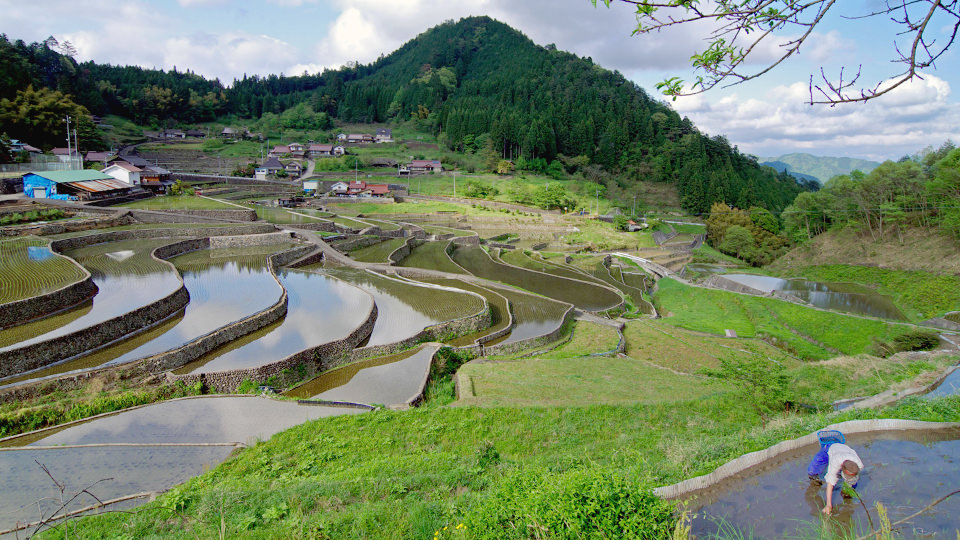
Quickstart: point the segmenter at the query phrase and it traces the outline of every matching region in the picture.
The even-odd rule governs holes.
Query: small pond
[[[363,323],[373,306],[373,299],[365,292],[344,282],[326,275],[294,270],[283,270],[279,278],[288,292],[288,307],[286,316],[280,322],[243,337],[228,345],[220,348],[176,371],[182,373],[212,372],[255,367],[275,362],[308,348],[345,338]]]
[[[817,449],[814,444],[803,451],[791,452],[701,492],[690,507],[697,512],[693,522],[693,534],[704,536],[717,533],[719,520],[745,533],[752,530],[754,538],[781,538],[794,536],[803,531],[818,530],[825,501],[825,487],[813,486],[806,476],[806,468]],[[858,488],[876,523],[875,501],[884,503],[892,522],[908,516],[936,499],[956,489],[960,483],[960,432],[952,429],[928,432],[889,432],[848,437],[848,444],[857,451],[865,465]],[[955,497],[913,520],[904,530],[904,537],[955,538],[955,529],[960,528],[960,500]],[[838,490],[835,494],[833,515],[828,522],[833,527],[854,527],[869,532],[869,523],[861,505],[849,499],[841,500]],[[808,537],[820,537],[815,532]]]
[[[887,319],[905,320],[904,316],[889,298],[860,285],[849,283],[829,283],[808,281],[803,279],[784,279],[768,276],[745,274],[727,274],[723,277],[741,284],[764,292],[783,291],[800,298],[819,308],[860,314]]]
[[[505,265],[493,261],[481,247],[459,247],[453,254],[454,261],[473,274],[484,279],[503,282],[552,298],[573,304],[587,311],[598,311],[612,308],[622,300],[619,295],[608,289],[591,284]]]
[[[432,357],[437,348],[433,346],[424,346],[419,348],[388,356],[366,360],[341,367],[323,374],[305,384],[286,393],[286,396],[299,398],[371,404],[399,405],[405,403],[420,391],[430,367]]]
[[[483,307],[483,301],[475,295],[393,279],[374,273],[361,270],[343,268],[326,270],[329,274],[366,290],[372,294],[378,307],[378,317],[371,335],[364,346],[387,344],[402,340],[415,335],[426,327],[445,321],[463,317],[479,312]]]

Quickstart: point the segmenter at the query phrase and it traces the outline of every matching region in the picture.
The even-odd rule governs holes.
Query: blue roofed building
[[[74,170],[72,171],[54,171],[29,173],[23,176],[23,190],[26,197],[80,201],[108,198],[126,194],[132,190],[132,186],[96,170]]]

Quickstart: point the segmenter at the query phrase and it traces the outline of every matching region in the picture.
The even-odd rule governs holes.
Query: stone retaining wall
[[[134,229],[119,231],[112,231],[57,240],[51,242],[51,249],[60,252],[105,242],[140,239],[164,238],[205,237],[264,234],[277,231],[276,227],[270,224],[254,224],[223,227],[179,228],[167,229]]]
[[[210,248],[213,249],[258,246],[284,243],[292,240],[295,233],[288,231],[280,231],[271,233],[254,235],[226,236],[210,237]]]
[[[339,229],[335,223],[331,221],[318,221],[314,223],[298,224],[292,226],[292,227],[311,231],[330,232],[338,232]]]
[[[175,180],[179,179],[185,182],[202,182],[223,183],[229,185],[254,185],[265,186],[286,187],[293,188],[298,191],[302,190],[302,183],[298,181],[258,180],[253,178],[245,177],[222,176],[181,173],[172,173],[171,178]]]
[[[68,258],[71,262],[81,270],[85,277],[80,280],[48,293],[0,305],[0,329],[26,323],[34,319],[50,315],[77,305],[95,296],[98,291],[90,273],[83,266]]]
[[[189,296],[178,271],[165,259],[196,248],[198,243],[203,244],[203,240],[190,240],[156,248],[151,254],[153,258],[169,265],[177,275],[180,285],[176,290],[157,301],[89,327],[53,339],[0,352],[0,378],[41,368],[136,334],[156,324],[187,305]]]
[[[480,240],[479,236],[472,235],[470,236],[461,236],[453,238],[452,243],[457,246],[480,246]]]
[[[405,258],[408,257],[414,248],[423,242],[414,237],[409,237],[403,244],[391,253],[388,257],[390,264],[397,264]]]
[[[282,383],[289,384],[302,377],[298,372],[301,365],[304,369],[304,375],[309,376],[329,368],[328,359],[340,358],[369,336],[377,318],[378,310],[374,302],[367,319],[349,335],[345,338],[306,349],[273,363],[253,368],[216,372],[178,375],[167,373],[168,382],[183,382],[189,386],[199,381],[210,390],[223,393],[234,392],[246,379],[260,384],[272,377],[278,377]]]
[[[783,454],[800,448],[809,447],[812,451],[820,445],[815,432],[799,438],[782,442],[766,449],[746,454],[719,467],[709,474],[693,478],[674,484],[653,489],[656,495],[665,499],[675,499],[685,497],[704,489]],[[823,427],[824,430],[839,430],[848,435],[859,433],[894,431],[960,429],[960,423],[944,423],[889,419],[876,419],[874,420],[857,420],[838,423]]]
[[[390,204],[394,204],[395,199],[391,197],[368,197],[364,198],[336,197],[319,197],[312,199],[321,204],[335,204],[348,205],[352,203],[357,203]],[[330,182],[332,184],[337,182]]]
[[[488,208],[503,209],[540,214],[553,214],[557,215],[561,214],[560,210],[548,210],[516,204],[506,203],[481,199],[456,198],[452,197],[418,195],[408,196],[404,198],[427,200],[445,202],[450,202],[469,205],[483,206]]]
[[[354,349],[327,368],[368,358],[377,357],[397,353],[408,349],[418,344],[430,341],[436,341],[451,336],[459,336],[477,332],[490,326],[491,316],[489,307],[484,299],[484,308],[479,312],[473,315],[433,325],[406,339],[393,343]]]
[[[13,226],[0,227],[0,237],[21,236],[35,235],[40,236],[59,234],[117,226],[134,224],[136,221],[131,214],[127,213],[119,215],[114,215],[107,217],[94,217],[83,219],[64,220],[39,224],[29,224]]]
[[[376,236],[371,236],[351,235],[345,240],[339,241],[331,246],[342,253],[352,251],[377,244],[381,242],[381,238]]]
[[[256,221],[258,217],[255,210],[251,209],[238,209],[195,209],[173,210],[163,210],[164,213],[173,214],[196,217],[201,217],[221,220],[236,221]]]

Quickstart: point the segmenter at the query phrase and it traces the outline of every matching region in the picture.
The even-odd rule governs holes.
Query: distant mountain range
[[[758,160],[760,164],[772,167],[779,172],[786,172],[800,179],[815,179],[822,184],[836,175],[847,174],[854,170],[859,170],[867,174],[878,166],[879,162],[853,158],[841,157],[817,156],[805,153],[792,153],[774,157],[762,157]]]

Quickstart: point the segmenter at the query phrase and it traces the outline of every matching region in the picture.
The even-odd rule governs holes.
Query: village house
[[[392,135],[392,129],[386,128],[377,128],[375,136],[375,141],[378,143],[382,143],[393,142]]]
[[[166,193],[173,184],[169,171],[157,165],[153,164],[138,156],[130,155],[113,157],[108,163],[111,164],[121,162],[125,162],[140,169],[140,185],[155,193]]]
[[[80,153],[76,149],[60,148],[53,148],[50,153],[58,158],[60,162],[66,163],[71,161],[71,155],[73,160],[78,160],[80,157]]]
[[[261,168],[266,169],[268,174],[275,174],[281,170],[284,170],[285,168],[278,158],[274,157],[270,157],[262,164]]]
[[[116,161],[104,168],[102,172],[107,175],[115,179],[125,183],[131,186],[141,185],[141,169],[125,161]]]
[[[16,139],[10,139],[10,151],[13,153],[19,153],[26,152],[32,154],[42,154],[41,150],[26,143]]]
[[[347,195],[354,197],[382,197],[389,194],[389,186],[385,184],[368,184],[364,181],[351,181],[347,187]]]
[[[113,197],[127,194],[132,191],[133,187],[99,171],[87,169],[70,171],[53,171],[29,173],[23,176],[23,189],[26,196],[39,199],[72,200],[93,200]]]
[[[439,173],[443,171],[442,163],[438,160],[413,160],[407,167],[408,172],[432,172]]]
[[[300,176],[302,172],[302,166],[299,162],[295,161],[291,161],[286,163],[284,167],[287,173],[293,176]]]
[[[268,153],[268,157],[281,157],[290,153],[289,147],[285,145],[277,145],[272,148]]]
[[[374,143],[374,137],[369,134],[348,134],[346,141],[349,144],[355,144]],[[339,135],[338,138],[339,141]]]
[[[319,158],[320,157],[333,157],[333,152],[334,146],[329,144],[310,144],[307,149],[309,157]]]
[[[110,152],[100,152],[88,151],[84,158],[87,163],[97,163],[106,164],[114,155]]]

